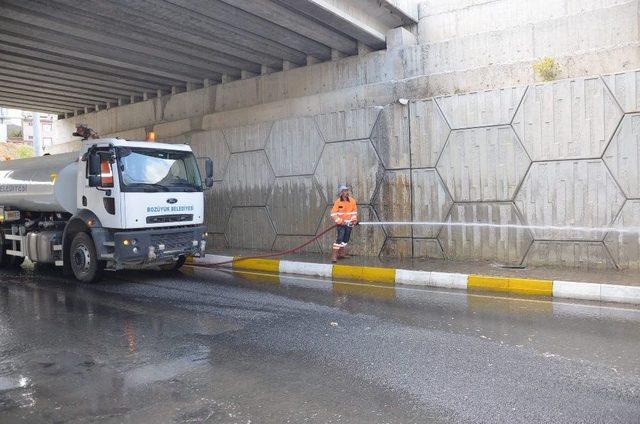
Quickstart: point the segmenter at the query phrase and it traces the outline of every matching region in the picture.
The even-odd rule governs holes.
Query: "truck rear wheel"
[[[69,257],[71,268],[75,277],[81,282],[90,283],[97,281],[104,267],[104,263],[98,259],[94,243],[90,235],[84,232],[80,232],[72,240],[70,248]]]

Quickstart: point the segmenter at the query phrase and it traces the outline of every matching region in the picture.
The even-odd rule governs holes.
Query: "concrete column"
[[[179,90],[180,89],[176,86],[172,86],[171,89],[171,94],[173,95],[178,94]]]
[[[261,65],[261,75],[266,75],[275,72],[275,69],[266,65],[262,64],[264,65]]]
[[[386,35],[387,49],[400,48],[408,46],[417,44],[417,39],[415,35],[403,27],[399,27],[389,30]]]
[[[34,155],[37,157],[42,156],[43,150],[41,133],[40,112],[34,112],[32,116],[33,132],[33,145]]]
[[[306,57],[306,62],[307,66],[315,64],[320,63],[320,60],[314,56],[308,55]]]
[[[368,46],[360,41],[358,41],[357,44],[358,55],[363,55],[372,52],[372,49]]]
[[[156,94],[157,98],[161,98],[163,94],[163,93],[162,89],[158,89]]]
[[[131,96],[130,97],[130,103],[135,103],[136,101],[136,97],[137,96],[133,95]]]
[[[7,125],[5,122],[5,117],[8,112],[7,109],[1,108],[0,109],[0,143],[8,142],[7,141]]]
[[[100,105],[96,104],[94,106],[94,111],[96,112],[100,110],[99,106]]]
[[[145,91],[144,93],[143,91],[142,97],[143,101],[147,101],[149,98],[149,93]]]
[[[283,71],[285,71],[299,67],[299,66],[294,63],[284,60],[283,61]]]
[[[228,83],[236,80],[237,78],[229,74],[223,74],[222,77],[222,84]]]
[[[211,85],[211,80],[207,78],[203,80],[203,87],[205,87],[206,88],[211,86],[212,84]]]
[[[342,58],[346,57],[346,55],[338,50],[334,49],[331,49],[331,60],[333,61],[338,60]]]
[[[189,92],[194,90],[198,88],[197,87],[196,83],[191,82],[187,82],[186,85],[186,91]]]
[[[242,70],[241,71],[241,79],[246,79],[251,78],[257,76],[257,74],[248,71]]]

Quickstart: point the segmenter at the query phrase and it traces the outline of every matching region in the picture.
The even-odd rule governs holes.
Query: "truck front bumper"
[[[202,226],[168,229],[156,228],[147,230],[118,232],[113,234],[114,246],[114,259],[116,263],[131,264],[159,263],[172,261],[181,256],[198,256],[203,255],[206,247],[206,227]]]

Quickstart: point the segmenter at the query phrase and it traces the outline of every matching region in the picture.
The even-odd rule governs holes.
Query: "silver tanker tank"
[[[75,152],[24,159],[5,161],[0,161],[0,206],[11,207],[23,211],[50,212],[64,212],[75,213],[77,209],[77,170],[79,153]]]

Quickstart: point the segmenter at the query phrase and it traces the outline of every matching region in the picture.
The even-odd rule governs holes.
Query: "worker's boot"
[[[331,261],[332,263],[336,263],[338,259],[338,255],[339,249],[334,248],[333,250],[332,248],[332,256]]]

